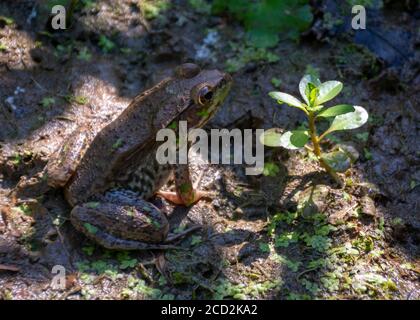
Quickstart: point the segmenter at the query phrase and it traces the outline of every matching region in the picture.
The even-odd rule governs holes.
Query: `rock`
[[[329,193],[329,188],[324,185],[317,185],[314,187],[312,186],[297,194],[294,199],[298,204],[297,208],[302,211],[303,215],[311,215],[317,213],[321,213],[325,211],[328,205],[327,200]]]
[[[368,196],[365,196],[360,199],[361,211],[361,213],[375,218],[377,217],[376,209],[374,201]]]

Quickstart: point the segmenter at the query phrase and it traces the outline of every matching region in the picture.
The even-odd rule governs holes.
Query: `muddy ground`
[[[258,51],[244,44],[244,29],[229,16],[212,16],[207,7],[191,5],[189,1],[172,1],[170,8],[163,8],[153,17],[143,18],[136,1],[85,1],[86,5],[75,11],[69,30],[58,32],[46,29],[47,14],[42,1],[9,1],[0,2],[0,206],[0,297],[4,299],[402,299],[419,299],[420,184],[419,97],[420,81],[418,47],[419,18],[409,1],[393,7],[385,0],[382,8],[369,10],[373,32],[355,33],[345,28],[335,28],[334,20],[340,14],[334,1],[317,1],[314,6],[315,22],[299,43],[283,41],[273,49]],[[97,131],[117,116],[138,93],[157,82],[172,68],[185,61],[194,61],[205,67],[230,71],[235,82],[227,101],[206,128],[272,128],[291,129],[303,124],[305,119],[299,110],[277,105],[267,92],[277,89],[298,95],[297,85],[305,72],[317,73],[323,80],[335,79],[344,82],[344,89],[335,101],[364,106],[370,114],[369,122],[360,129],[332,136],[323,147],[329,149],[336,143],[352,144],[359,154],[357,162],[342,177],[346,183],[339,189],[306,151],[289,151],[282,149],[266,149],[266,162],[276,164],[270,176],[246,176],[242,165],[210,165],[202,161],[193,165],[195,178],[204,170],[201,188],[218,192],[213,201],[201,201],[190,208],[176,207],[160,199],[152,200],[170,216],[172,232],[180,232],[188,225],[199,224],[203,228],[178,244],[184,250],[133,252],[113,252],[97,246],[75,230],[68,220],[70,209],[59,190],[52,190],[42,196],[14,200],[8,195],[19,181],[40,172],[51,154],[77,126],[92,122]],[[54,287],[52,269],[57,264],[66,268],[66,288]]]

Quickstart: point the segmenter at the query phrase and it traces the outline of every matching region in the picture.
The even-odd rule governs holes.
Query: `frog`
[[[156,195],[160,196],[177,205],[191,206],[207,194],[193,184],[188,164],[159,164],[156,158],[156,153],[161,143],[155,140],[158,130],[172,127],[181,121],[187,121],[188,128],[201,128],[208,122],[222,105],[230,90],[233,80],[229,74],[215,69],[201,69],[197,64],[185,63],[175,68],[173,73],[151,88],[136,96],[131,102],[116,118],[94,135],[89,125],[79,127],[49,159],[42,173],[43,179],[50,188],[62,188],[66,200],[72,208],[70,214],[70,220],[75,229],[84,234],[88,238],[108,249],[125,250],[144,250],[173,248],[172,242],[180,236],[169,236],[169,224],[167,216],[149,200]],[[161,189],[167,182],[174,175],[175,191],[162,191]],[[189,229],[194,230],[197,226]]]

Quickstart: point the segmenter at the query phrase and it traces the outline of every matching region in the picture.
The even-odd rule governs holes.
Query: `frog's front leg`
[[[66,184],[75,171],[93,138],[92,130],[88,127],[79,127],[65,140],[63,145],[54,153],[48,162],[44,170],[46,174],[48,185],[55,188],[62,187]]]
[[[200,179],[196,180],[196,184],[193,184],[192,179],[190,173],[188,164],[180,164],[176,166],[174,171],[176,192],[158,191],[156,194],[162,197],[175,204],[189,206],[195,203],[201,199],[205,197],[211,197],[212,193],[204,191],[198,190],[197,187]]]

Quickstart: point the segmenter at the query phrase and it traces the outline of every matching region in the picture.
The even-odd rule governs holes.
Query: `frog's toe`
[[[182,197],[181,195],[176,192],[164,191],[159,191],[155,194],[159,196],[160,196],[172,203],[179,205],[183,205],[188,206],[195,204],[197,202],[202,199],[213,199],[216,195],[216,193],[211,191],[194,190],[194,191],[191,198],[186,201],[186,197]]]

